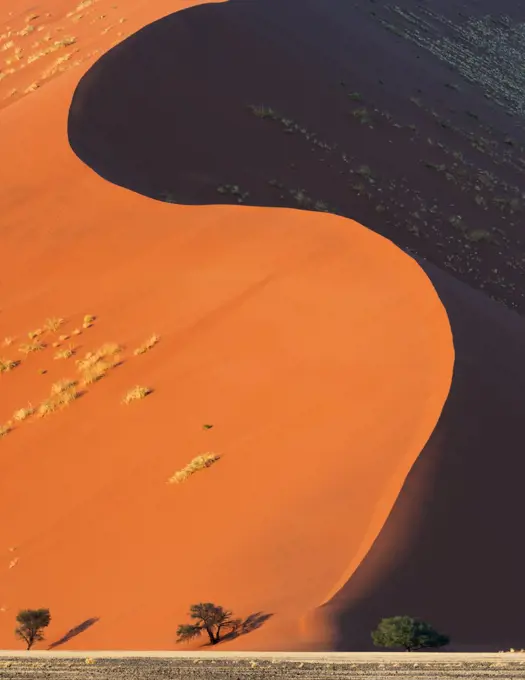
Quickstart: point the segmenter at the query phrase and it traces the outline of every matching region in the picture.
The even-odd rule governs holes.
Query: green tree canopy
[[[51,618],[49,609],[42,608],[34,610],[21,610],[18,614],[16,618],[18,625],[15,630],[15,634],[26,642],[28,651],[33,645],[37,641],[44,640],[43,629],[50,625]]]
[[[423,621],[407,616],[398,616],[390,618],[385,618],[379,624],[376,630],[371,633],[374,645],[384,647],[402,647],[408,651],[413,651],[425,648],[438,648],[449,644],[449,637],[439,633],[429,624]]]
[[[190,624],[183,624],[178,627],[177,632],[177,642],[184,642],[189,641],[199,636],[204,630],[207,633],[211,644],[216,644],[222,639],[221,636],[225,630],[231,632],[237,629],[240,624],[240,619],[232,619],[232,612],[225,609],[212,603],[200,603],[191,605],[189,615],[196,623]]]

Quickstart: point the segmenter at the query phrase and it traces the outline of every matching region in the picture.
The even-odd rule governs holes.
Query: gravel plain
[[[234,654],[217,656],[212,654],[166,655],[149,655],[112,657],[86,652],[63,656],[42,654],[9,656],[7,651],[0,654],[0,678],[7,680],[210,680],[278,679],[287,680],[330,680],[358,678],[428,680],[450,679],[487,680],[494,678],[505,680],[523,679],[525,675],[525,655],[423,654],[334,654],[286,655]]]

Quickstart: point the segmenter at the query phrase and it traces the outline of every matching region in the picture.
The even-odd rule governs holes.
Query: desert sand
[[[495,396],[512,380],[512,395],[521,393],[521,373],[513,373],[524,325],[519,318],[400,249],[389,240],[351,219],[326,213],[264,206],[164,203],[140,186],[117,180],[100,161],[104,148],[114,148],[132,176],[148,177],[150,167],[141,154],[126,156],[106,117],[96,118],[96,98],[105,76],[94,62],[123,65],[127,35],[193,3],[128,1],[115,7],[107,0],[82,5],[52,0],[42,9],[22,8],[10,16],[9,3],[0,2],[1,35],[15,71],[0,80],[0,133],[4,170],[0,191],[2,258],[0,285],[0,357],[21,362],[0,376],[0,421],[7,429],[0,441],[0,554],[0,647],[15,648],[14,619],[19,608],[49,606],[54,619],[39,650],[166,650],[175,648],[175,631],[193,601],[215,601],[249,622],[247,633],[224,643],[223,650],[316,650],[368,648],[370,630],[382,616],[407,612],[428,617],[466,647],[522,646],[509,635],[510,620],[474,633],[459,598],[472,571],[472,554],[485,534],[468,543],[468,528],[486,504],[486,484],[517,484],[512,449],[505,449],[505,467],[490,462],[506,421],[509,436],[519,437],[520,413]],[[29,404],[38,407],[59,379],[79,379],[77,361],[107,343],[120,344],[119,361],[100,381],[78,386],[79,398],[57,412],[16,422],[12,414]],[[17,42],[50,32],[50,44],[73,38],[34,61],[16,56]],[[179,486],[166,481],[195,457],[208,451],[220,459]],[[36,338],[46,346],[25,356],[18,349],[52,317],[65,319],[61,327]],[[494,565],[487,559],[467,596],[470,608]],[[406,567],[402,587],[392,576],[397,564],[415,564],[429,568],[420,579]],[[121,399],[135,384],[152,390],[144,399],[124,406]],[[500,500],[497,524],[508,515],[512,493]],[[161,340],[142,355],[133,352],[155,333]],[[174,178],[185,165],[183,156],[172,154]],[[499,611],[496,590],[489,588],[490,614]],[[504,331],[513,343],[502,352],[498,339]],[[431,510],[442,523],[423,528]],[[473,469],[479,486],[464,492]],[[452,470],[433,472],[452,455]],[[447,577],[438,591],[434,579],[445,568]],[[463,410],[479,396],[479,412]],[[508,549],[509,528],[497,540]],[[73,352],[69,358],[54,358],[64,348]],[[411,511],[400,509],[408,492]],[[188,169],[190,185],[199,166]],[[480,414],[487,414],[477,440]],[[459,549],[460,565],[450,566]],[[179,65],[191,74],[191,62]]]
[[[67,641],[68,648],[166,649],[173,646],[175,629],[192,602],[212,599],[244,618],[259,612],[259,629],[230,643],[233,648],[284,648],[323,643],[323,631],[301,626],[302,618],[339,588],[357,567],[381,529],[408,472],[435,427],[450,386],[454,350],[447,315],[431,283],[418,264],[384,238],[345,218],[294,211],[222,206],[201,208],[162,204],[109,184],[84,165],[69,148],[66,123],[72,94],[86,63],[64,72],[2,110],[2,143],[5,173],[2,184],[1,336],[14,338],[2,353],[22,363],[1,376],[1,418],[13,427],[1,440],[1,550],[5,557],[0,589],[0,645],[13,647],[13,617],[21,607],[49,606],[54,617],[44,647],[78,626],[83,632]],[[29,403],[38,406],[58,379],[76,377],[75,360],[107,342],[120,343],[122,363],[100,381],[85,387],[79,399],[46,417],[13,422],[12,413]],[[211,450],[221,461],[178,486],[165,482],[195,456]],[[40,336],[45,348],[24,356],[17,351],[30,331],[42,327],[48,317],[64,318],[61,329]],[[123,5],[132,25],[145,24],[175,7],[170,3]],[[90,43],[106,48],[86,17],[75,24],[79,46]],[[136,384],[154,390],[144,401],[123,406],[122,395]],[[133,356],[133,350],[155,332],[162,340],[145,355]],[[49,2],[52,18],[70,8]],[[60,347],[71,347],[72,357],[54,359]],[[100,1],[87,15],[103,13],[108,3]],[[86,313],[96,318],[89,328],[81,327]]]

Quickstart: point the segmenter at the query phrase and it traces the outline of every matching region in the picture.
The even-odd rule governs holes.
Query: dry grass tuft
[[[51,332],[55,332],[61,327],[64,322],[64,319],[55,317],[51,317],[46,320],[44,327],[47,330]]]
[[[19,409],[13,414],[13,419],[17,422],[22,422],[35,413],[36,410],[30,403],[27,407]]]
[[[1,438],[7,435],[12,429],[11,425],[8,423],[9,424],[1,425],[0,426],[0,438]]]
[[[28,334],[29,339],[32,340],[42,335],[44,331],[42,330],[44,329],[37,329],[33,331],[30,331]]]
[[[45,345],[43,343],[36,341],[30,342],[32,343],[23,344],[19,347],[19,351],[27,355],[27,354],[45,349]]]
[[[4,338],[3,342],[3,346],[7,347],[11,345],[14,342],[15,338],[13,337],[8,336]]]
[[[55,353],[54,358],[55,360],[62,359],[67,359],[74,355],[75,351],[73,347],[71,345],[67,348],[65,348],[60,350]]]
[[[3,373],[8,372],[15,368],[19,363],[19,361],[2,358],[4,359],[0,359],[0,373]]]
[[[172,477],[168,479],[167,483],[172,484],[177,484],[183,482],[196,472],[209,467],[219,460],[220,456],[217,454],[208,452],[195,457],[191,462],[182,469],[176,472]]]
[[[68,379],[61,379],[53,384],[51,388],[51,395],[55,396],[63,393],[74,388],[78,384],[76,380]]]
[[[106,343],[94,352],[88,352],[83,359],[77,360],[77,367],[82,376],[82,384],[87,385],[97,381],[104,377],[108,371],[119,363],[120,359],[119,355],[121,348],[117,343]]]
[[[42,418],[63,408],[79,397],[81,393],[76,388],[77,384],[76,381],[65,379],[54,384],[52,388],[50,397],[41,403],[36,411],[38,416]]]
[[[145,353],[156,345],[160,341],[160,336],[154,334],[140,346],[134,350],[134,355],[137,356]]]
[[[144,399],[147,396],[152,392],[151,388],[140,386],[136,386],[129,390],[124,397],[121,403],[128,404],[132,402],[132,401]]]
[[[90,327],[96,319],[97,318],[93,315],[85,315],[83,321],[83,328],[86,329]]]
[[[79,335],[83,332],[81,330],[77,328],[72,331],[72,335]]]

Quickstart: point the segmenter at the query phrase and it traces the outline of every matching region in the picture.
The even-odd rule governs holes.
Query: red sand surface
[[[350,578],[381,530],[410,469],[434,429],[450,387],[454,352],[447,315],[427,276],[415,262],[388,241],[352,221],[324,214],[246,207],[187,207],[158,203],[106,183],[76,158],[67,143],[66,124],[71,95],[89,60],[2,109],[1,115],[2,181],[0,185],[2,264],[0,283],[0,338],[14,336],[14,343],[0,350],[0,356],[21,359],[18,346],[51,315],[66,319],[58,333],[45,335],[46,349],[27,356],[13,371],[0,375],[0,423],[6,423],[17,408],[42,402],[55,380],[75,376],[75,358],[53,360],[55,336],[81,328],[84,314],[96,315],[95,324],[70,338],[78,357],[108,341],[123,344],[123,362],[66,409],[42,419],[31,417],[0,440],[0,647],[15,647],[14,618],[19,608],[49,606],[54,618],[43,647],[89,619],[99,620],[65,644],[71,649],[168,649],[174,646],[175,630],[193,601],[215,601],[244,617],[259,612],[272,615],[260,628],[225,645],[227,649],[290,649],[331,647],[324,631],[304,625],[308,612],[328,599]],[[129,2],[119,7],[135,29],[190,2]],[[198,454],[209,451],[219,454],[222,460],[180,485],[166,485],[166,480]],[[107,49],[95,26],[82,19],[76,26],[79,48]],[[120,403],[125,392],[138,383],[154,390],[144,401],[125,406]],[[161,334],[159,345],[136,358],[132,350],[153,333]],[[70,3],[48,0],[47,11],[65,16]],[[110,2],[99,0],[95,13],[109,12]],[[9,3],[1,1],[0,20],[7,15]]]

